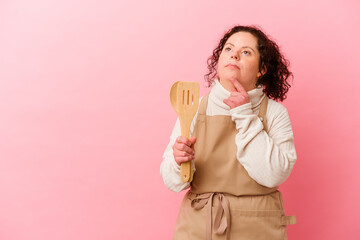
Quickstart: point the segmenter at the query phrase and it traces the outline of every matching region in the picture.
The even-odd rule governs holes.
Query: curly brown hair
[[[260,54],[259,69],[261,70],[265,68],[266,70],[265,74],[260,76],[256,84],[256,86],[262,85],[264,89],[265,94],[270,98],[277,101],[282,101],[286,99],[286,95],[290,87],[288,80],[290,76],[293,80],[293,74],[288,70],[289,62],[281,53],[277,44],[273,41],[258,27],[252,25],[250,26],[245,26],[237,25],[228,30],[220,41],[217,47],[213,50],[213,54],[207,60],[208,73],[204,77],[206,82],[208,82],[208,87],[210,87],[217,76],[217,71],[216,69],[219,57],[228,38],[235,33],[241,31],[250,33],[257,38],[257,48]]]

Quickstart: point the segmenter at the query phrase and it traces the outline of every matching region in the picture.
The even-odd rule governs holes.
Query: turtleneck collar
[[[222,101],[225,99],[229,97],[231,93],[223,87],[217,78],[214,80],[212,88],[210,92],[209,97],[214,103],[220,107],[225,109],[230,110],[229,106],[228,106]],[[259,87],[254,89],[247,92],[249,96],[251,105],[252,105],[252,108],[255,108],[260,105],[265,95],[263,91],[262,87]]]

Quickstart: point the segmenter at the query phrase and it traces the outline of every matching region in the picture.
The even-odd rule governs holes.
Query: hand
[[[193,138],[188,139],[182,136],[179,136],[176,140],[173,146],[173,153],[175,160],[179,166],[181,163],[189,161],[194,159],[194,155],[195,153],[194,149],[194,145],[196,141],[196,137],[191,137]]]
[[[229,98],[223,100],[224,103],[230,107],[230,110],[239,106],[250,102],[249,96],[247,92],[241,84],[235,78],[231,78],[230,81],[232,82],[234,89],[235,90],[231,91],[231,94]]]

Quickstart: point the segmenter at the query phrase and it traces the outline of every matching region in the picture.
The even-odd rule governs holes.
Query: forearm
[[[180,166],[175,160],[173,152],[173,146],[177,137],[181,135],[181,132],[179,119],[178,118],[175,125],[170,137],[170,141],[163,155],[163,160],[160,167],[160,173],[167,188],[175,192],[179,192],[190,187],[190,184],[182,182],[180,175]],[[195,172],[195,168],[194,161],[192,161],[192,165],[193,173]],[[192,123],[190,131],[190,136],[192,132],[194,127],[194,123]]]
[[[256,114],[252,113],[251,106],[243,106],[231,112],[233,120],[235,121],[238,132],[235,138],[235,142],[237,146],[237,158],[247,171],[250,177],[252,177],[258,183],[267,187],[274,187],[279,185],[285,181],[289,176],[296,161],[296,154],[290,120],[286,112],[283,111],[274,121],[269,130],[269,135],[264,129],[262,123]]]
[[[189,183],[185,183],[181,181],[180,174],[180,166],[176,163],[173,155],[171,150],[165,152],[163,156],[163,160],[160,167],[160,173],[163,179],[165,185],[168,189],[172,191],[179,192],[185,189],[186,189],[190,186]]]

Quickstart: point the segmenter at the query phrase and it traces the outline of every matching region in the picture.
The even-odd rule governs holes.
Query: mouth
[[[233,69],[238,69],[239,70],[240,69],[237,65],[233,64],[228,64],[224,67],[227,67]]]

